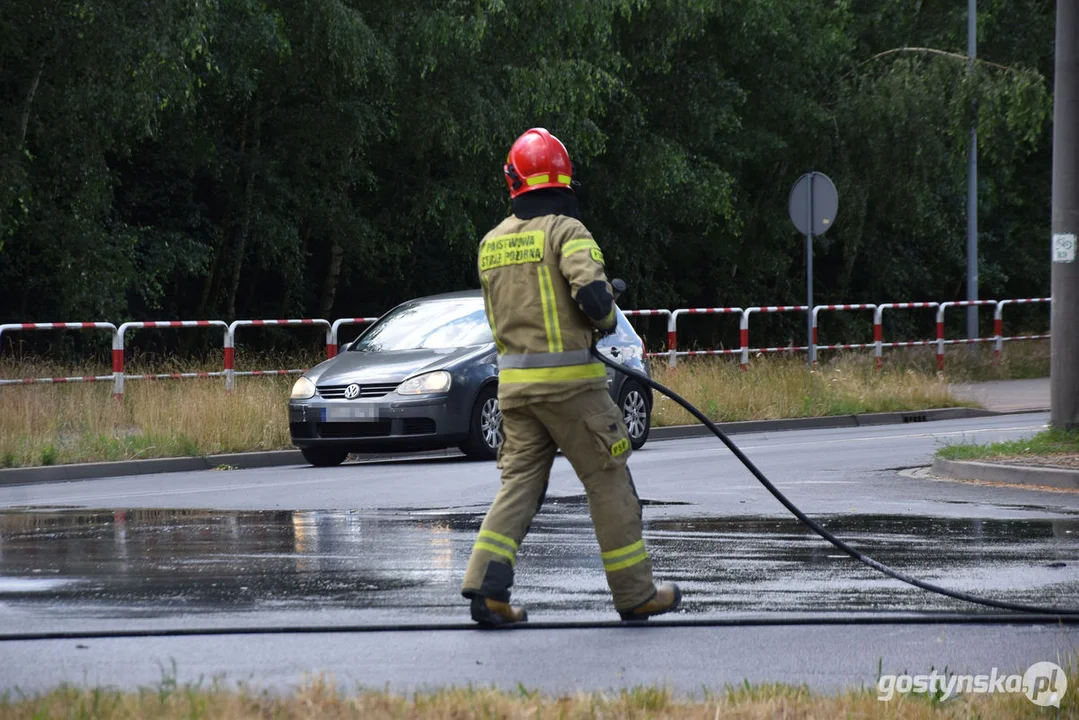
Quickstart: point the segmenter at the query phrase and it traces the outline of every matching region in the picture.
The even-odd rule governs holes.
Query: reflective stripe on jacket
[[[485,236],[479,247],[478,264],[487,317],[496,341],[499,358],[499,400],[505,409],[536,399],[558,399],[586,389],[606,387],[606,367],[590,356],[594,326],[576,303],[577,291],[595,281],[607,282],[600,248],[580,220],[562,215],[543,215],[525,221],[511,215]],[[614,308],[601,325],[606,328],[615,323]]]

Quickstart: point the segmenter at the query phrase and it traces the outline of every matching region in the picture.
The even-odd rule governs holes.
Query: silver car
[[[337,355],[306,372],[293,386],[288,409],[291,440],[311,465],[332,466],[342,463],[349,453],[426,450],[457,446],[472,459],[493,459],[502,440],[501,421],[497,397],[497,355],[479,289],[438,295],[408,301],[389,311]],[[622,411],[634,449],[643,446],[649,434],[652,397],[650,389],[608,367],[608,389]],[[617,331],[597,343],[601,352],[629,367],[647,374],[643,342],[619,310]]]

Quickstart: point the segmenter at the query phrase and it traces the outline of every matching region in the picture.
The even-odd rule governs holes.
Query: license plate
[[[352,405],[328,407],[322,409],[322,421],[378,421],[378,406],[365,405]]]

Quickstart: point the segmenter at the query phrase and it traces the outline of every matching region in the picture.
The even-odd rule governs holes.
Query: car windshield
[[[349,349],[353,351],[383,352],[419,349],[438,349],[480,345],[494,342],[486,317],[482,302],[477,297],[409,303],[392,310],[358,339]]]

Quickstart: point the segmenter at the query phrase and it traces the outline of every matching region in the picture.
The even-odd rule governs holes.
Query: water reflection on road
[[[0,625],[9,625],[14,613],[57,621],[214,615],[221,612],[270,613],[275,611],[364,610],[369,620],[385,613],[419,622],[463,618],[458,586],[481,517],[475,514],[386,512],[370,514],[342,511],[88,510],[55,508],[0,512]],[[966,610],[974,607],[905,586],[851,560],[793,520],[740,516],[651,521],[645,531],[658,578],[678,581],[687,595],[686,612],[697,614]],[[904,572],[950,588],[1016,602],[1070,606],[1079,601],[1079,520],[993,520],[851,515],[819,518],[830,530],[868,554]],[[533,617],[571,617],[588,611],[612,614],[598,550],[582,498],[563,498],[544,507],[520,553],[516,596],[527,602]]]

